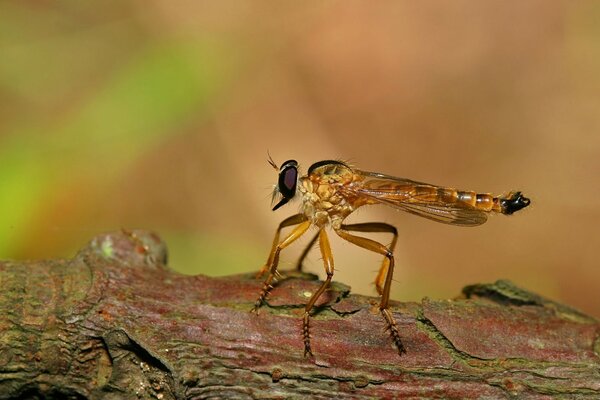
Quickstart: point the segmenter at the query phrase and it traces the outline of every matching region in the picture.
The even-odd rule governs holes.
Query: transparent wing
[[[458,202],[449,200],[457,190],[377,173],[353,170],[362,178],[341,188],[347,195],[360,197],[364,199],[370,204],[380,203],[435,221],[452,225],[469,226],[475,226],[487,222],[487,212],[464,202]]]
[[[425,204],[411,203],[397,203],[382,201],[383,204],[387,204],[398,209],[438,222],[454,225],[465,226],[475,226],[483,224],[487,221],[487,214],[483,211],[476,209],[466,209],[447,204],[437,204],[429,203]]]

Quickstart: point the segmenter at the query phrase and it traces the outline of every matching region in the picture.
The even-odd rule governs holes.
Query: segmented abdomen
[[[487,193],[478,193],[471,191],[462,191],[451,188],[437,188],[429,186],[415,186],[416,195],[414,198],[422,199],[430,194],[431,200],[435,202],[463,204],[483,211],[492,212],[496,212],[504,214],[511,214],[529,205],[531,201],[520,193],[522,192],[511,192],[506,196],[500,196],[496,197]]]

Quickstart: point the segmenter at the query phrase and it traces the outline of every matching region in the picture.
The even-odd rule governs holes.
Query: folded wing
[[[487,222],[487,212],[465,202],[457,201],[456,190],[402,178],[399,178],[377,173],[355,170],[363,179],[354,182],[341,188],[346,194],[359,196],[367,199],[371,203],[381,203],[440,223],[462,226],[476,226]]]

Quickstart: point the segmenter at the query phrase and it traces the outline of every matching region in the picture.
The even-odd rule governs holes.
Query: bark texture
[[[419,303],[392,303],[392,308],[408,353],[400,357],[393,346],[377,308],[377,299],[349,294],[349,287],[336,283],[325,293],[311,325],[313,358],[304,358],[301,334],[303,305],[320,283],[307,274],[280,280],[259,315],[249,313],[263,283],[250,274],[218,278],[179,275],[166,267],[166,247],[156,236],[146,232],[119,232],[98,236],[73,259],[26,262],[0,262],[0,398],[120,399],[283,398],[461,398],[507,398],[530,399],[559,398],[600,398],[599,322],[588,316],[518,288],[505,281],[467,287],[460,298],[442,301],[424,300]]]

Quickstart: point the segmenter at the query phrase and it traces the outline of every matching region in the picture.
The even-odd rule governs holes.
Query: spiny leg
[[[259,278],[263,276],[265,272],[269,269],[272,263],[274,255],[276,248],[279,243],[280,234],[282,229],[289,226],[297,225],[307,220],[307,218],[304,214],[300,213],[289,217],[283,220],[279,225],[276,231],[269,256],[265,265],[261,268],[256,277]]]
[[[268,265],[269,274],[264,282],[261,292],[251,312],[257,312],[264,302],[269,293],[272,288],[271,284],[277,272],[277,268],[279,260],[279,255],[282,250],[300,237],[307,231],[311,224],[311,221],[306,220],[297,226],[280,242],[276,244],[269,258]]]
[[[380,311],[386,322],[387,328],[398,350],[399,356],[406,352],[399,335],[398,328],[392,314],[389,309],[389,299],[394,266],[394,258],[390,249],[378,242],[364,237],[352,235],[341,227],[334,230],[340,237],[358,246],[383,255],[389,260],[388,263],[387,272],[381,296]],[[362,231],[368,232],[367,229]]]
[[[392,233],[393,237],[392,241],[388,249],[393,253],[395,247],[397,242],[398,236],[397,228],[390,224],[377,222],[369,222],[371,223],[345,224],[341,226],[342,230],[364,232],[375,232]],[[388,257],[384,257],[382,264],[378,272],[375,282],[376,289],[379,295],[383,295],[383,285],[389,268],[390,260]]]
[[[319,237],[319,232],[317,232],[309,242],[303,251],[298,260],[295,268],[297,272],[301,272],[302,271],[303,263],[308,254],[316,242]]]
[[[309,325],[310,313],[315,303],[327,288],[331,281],[334,271],[333,258],[329,241],[327,234],[324,228],[321,228],[318,233],[319,245],[323,260],[326,273],[326,278],[317,291],[314,293],[305,307],[303,322],[304,356],[313,355],[311,351]]]
[[[386,223],[373,222],[369,223],[345,224],[341,228],[350,231],[373,232],[393,233],[393,238],[389,248],[393,251],[397,242],[398,235],[397,230],[394,226]],[[296,269],[298,272],[302,271],[303,262],[319,237],[319,232],[317,232],[305,247],[298,260],[296,265]],[[378,292],[381,296],[383,288],[383,283],[389,262],[389,261],[385,256],[377,276],[375,283]]]

